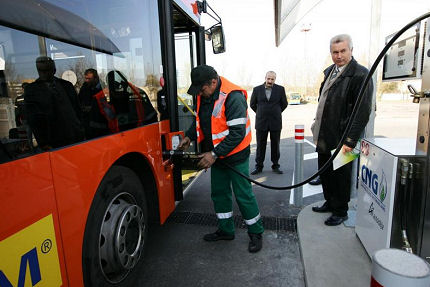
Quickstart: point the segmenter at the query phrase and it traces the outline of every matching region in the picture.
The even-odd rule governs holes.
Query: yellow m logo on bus
[[[41,276],[40,267],[37,255],[37,250],[34,248],[28,252],[21,257],[17,287],[25,287],[25,282],[27,270],[27,265],[28,267],[31,279],[31,286],[34,286],[41,281]],[[4,271],[0,270],[0,287],[14,287],[3,272]]]
[[[62,282],[53,222],[52,215],[48,216],[23,229],[0,242],[0,287],[30,287],[37,286],[61,286]]]

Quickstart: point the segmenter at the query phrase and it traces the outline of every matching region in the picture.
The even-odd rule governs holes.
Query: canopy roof
[[[275,34],[276,46],[279,46],[283,40],[301,19],[314,7],[323,0],[274,0],[275,20]]]

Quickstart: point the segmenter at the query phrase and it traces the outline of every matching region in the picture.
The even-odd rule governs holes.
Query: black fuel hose
[[[352,126],[352,124],[355,118],[362,100],[365,90],[378,65],[388,50],[397,39],[406,31],[414,25],[419,22],[429,17],[430,17],[430,11],[417,18],[409,23],[396,33],[393,37],[385,46],[376,59],[371,68],[367,76],[361,86],[359,91],[359,95],[356,101],[345,131],[335,151],[326,163],[314,174],[305,180],[299,183],[294,184],[289,186],[281,187],[267,185],[259,182],[240,172],[230,165],[226,163],[221,163],[232,170],[232,171],[245,178],[249,181],[257,185],[261,186],[265,188],[276,190],[284,190],[293,189],[308,183],[319,175],[326,170],[340,151],[347,136]]]

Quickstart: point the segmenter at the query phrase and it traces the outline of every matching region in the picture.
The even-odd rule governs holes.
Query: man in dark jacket
[[[262,234],[264,230],[260,213],[250,182],[235,173],[224,164],[231,166],[245,175],[249,175],[249,162],[251,135],[250,128],[250,122],[247,111],[246,91],[222,77],[210,66],[202,65],[191,70],[192,84],[187,93],[197,97],[196,126],[192,127],[186,134],[187,135],[181,142],[178,148],[185,149],[189,147],[191,139],[196,139],[201,145],[202,152],[198,167],[202,169],[211,168],[211,196],[218,221],[218,230],[213,233],[207,234],[202,238],[206,241],[233,240],[235,231],[233,217],[232,196],[233,192],[245,223],[248,227],[248,234],[250,239],[248,247],[249,252],[254,253],[262,249]]]
[[[324,70],[324,80],[321,85],[320,90],[319,102],[314,123],[311,127],[318,157],[319,169],[323,166],[331,156],[331,150],[336,148],[344,132],[349,120],[361,86],[368,73],[367,69],[356,62],[352,55],[353,47],[351,37],[345,33],[332,38],[330,42],[330,52],[334,64]],[[350,193],[352,162],[334,170],[332,165],[320,176],[322,184],[325,202],[322,206],[311,208],[315,212],[333,212],[331,216],[324,223],[330,226],[338,225],[347,219],[348,203],[350,199]],[[371,110],[371,106],[373,86],[371,81],[367,88],[355,119],[340,152],[351,152],[356,145],[368,121]]]
[[[282,174],[279,163],[280,153],[280,137],[282,126],[282,113],[288,105],[284,87],[275,84],[276,76],[276,72],[270,71],[266,73],[265,83],[254,88],[252,94],[250,102],[250,106],[256,113],[256,119],[255,124],[257,145],[256,160],[256,164],[255,169],[250,173],[253,175],[260,173],[263,169],[266,150],[268,132],[270,132],[272,169],[275,173]]]
[[[41,149],[46,150],[72,144],[84,139],[84,133],[81,124],[81,114],[77,95],[73,85],[69,82],[54,76],[56,71],[54,61],[48,57],[43,56],[36,59],[36,66],[39,76],[36,81],[26,86],[24,92],[25,111],[28,123]]]
[[[90,139],[108,134],[109,134],[108,122],[101,112],[96,99],[95,95],[101,92],[102,88],[98,74],[96,69],[87,69],[84,74],[85,77],[85,81],[80,90],[78,95],[82,112],[83,124],[85,131],[85,135],[87,139]]]

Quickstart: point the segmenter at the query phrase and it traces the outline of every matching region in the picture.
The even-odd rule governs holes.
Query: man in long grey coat
[[[330,42],[330,52],[334,64],[324,70],[324,79],[320,88],[319,102],[314,123],[312,127],[313,137],[318,155],[318,163],[319,169],[327,162],[331,155],[331,151],[336,148],[345,130],[362,84],[368,74],[368,70],[357,62],[352,56],[353,47],[351,37],[345,33],[332,38]],[[333,226],[338,225],[347,219],[348,204],[350,197],[352,162],[334,170],[332,163],[327,170],[320,175],[325,201],[322,206],[316,206],[311,209],[315,212],[332,212],[331,216],[325,221],[326,225]],[[371,109],[373,85],[369,82],[359,109],[340,152],[351,152],[356,145],[368,121]]]

